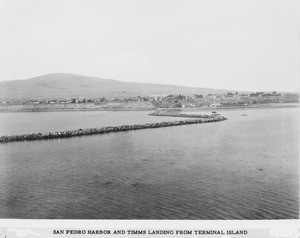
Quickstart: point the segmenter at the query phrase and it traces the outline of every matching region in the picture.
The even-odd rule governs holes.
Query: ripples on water
[[[229,119],[223,122],[117,133],[47,141],[20,142],[0,145],[0,217],[5,218],[55,218],[128,219],[290,219],[299,217],[299,123],[298,108],[279,108],[274,109],[225,110],[221,113]],[[147,116],[147,112],[80,112],[52,113],[32,113],[0,114],[0,119],[2,123],[1,134],[17,134],[30,132],[64,130],[111,125],[131,124],[173,120],[175,118],[153,117]],[[240,116],[246,112],[247,117]]]

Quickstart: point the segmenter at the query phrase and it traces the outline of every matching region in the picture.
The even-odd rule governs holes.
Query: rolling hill
[[[222,90],[207,88],[185,87],[184,86],[160,84],[144,83],[126,82],[109,79],[90,77],[80,75],[63,73],[54,73],[23,80],[16,80],[0,82],[0,101],[9,100],[11,101],[43,99],[66,99],[78,96],[81,98],[85,97],[88,98],[96,98],[103,97],[112,98],[117,97],[121,98],[135,96],[167,95],[172,94],[181,94],[188,95],[214,93],[221,93],[230,91],[228,90]]]

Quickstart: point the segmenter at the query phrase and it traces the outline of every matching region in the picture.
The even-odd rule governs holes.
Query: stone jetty
[[[173,117],[177,117],[194,118],[214,118],[219,117],[219,114],[216,114],[214,113],[210,115],[206,114],[186,114],[180,113],[166,112],[162,112],[159,111],[148,114],[148,115],[153,116],[158,116]]]
[[[176,126],[185,125],[205,123],[216,122],[226,120],[226,118],[221,116],[215,116],[215,117],[192,119],[189,119],[177,121],[172,121],[153,123],[142,124],[132,125],[112,126],[97,128],[82,129],[67,131],[54,132],[42,133],[38,133],[18,135],[4,136],[0,137],[0,143],[4,143],[20,141],[46,140],[53,139],[74,137],[91,135],[98,134],[103,134],[115,132],[127,131],[134,130],[151,129],[155,128]]]

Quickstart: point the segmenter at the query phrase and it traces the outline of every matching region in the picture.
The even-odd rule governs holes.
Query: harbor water
[[[0,218],[26,218],[37,219],[41,218],[96,219],[293,219],[299,217],[299,107],[265,107],[263,108],[233,109],[216,110],[229,119],[221,122],[189,125],[69,138],[38,141],[29,141],[0,144]],[[115,126],[179,120],[177,118],[148,116],[148,112],[81,112],[0,113],[0,136],[30,133],[70,130],[107,126]]]

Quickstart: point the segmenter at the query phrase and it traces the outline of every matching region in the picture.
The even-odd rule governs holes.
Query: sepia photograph
[[[299,220],[299,121],[300,49],[299,39],[300,5],[299,0],[21,0],[0,0],[0,219],[175,220]],[[42,233],[49,238],[54,233],[42,229],[34,231],[24,231],[29,238]],[[16,234],[7,237],[25,237],[15,228],[5,228],[5,234]],[[246,235],[245,231],[229,231],[229,235]]]

